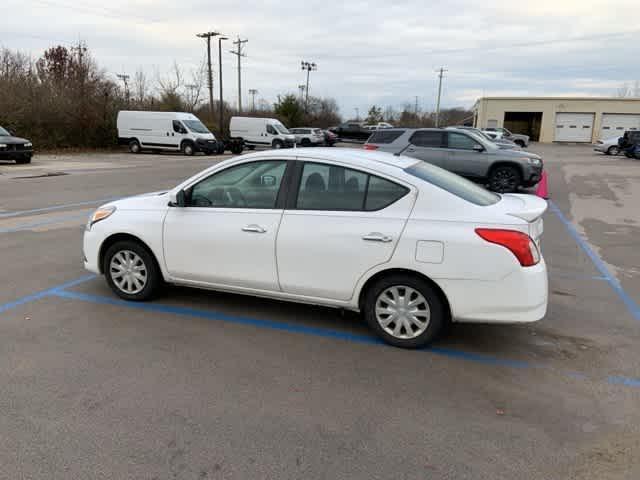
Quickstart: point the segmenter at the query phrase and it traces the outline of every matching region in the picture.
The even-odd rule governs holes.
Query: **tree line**
[[[204,64],[188,74],[175,62],[170,72],[150,78],[141,69],[121,82],[111,77],[97,63],[86,45],[79,43],[76,47],[52,46],[36,59],[19,52],[0,47],[0,125],[13,130],[19,135],[31,139],[38,149],[79,148],[107,148],[115,146],[117,137],[116,119],[118,110],[186,111],[195,113],[215,134],[223,134],[218,123],[220,107],[223,112],[223,126],[228,126],[230,117],[239,113],[229,104],[215,100],[213,116],[210,111]],[[243,115],[279,118],[287,127],[307,126],[325,128],[338,124],[342,121],[336,99],[310,96],[307,101],[299,96],[289,93],[278,96],[274,104],[261,100]],[[408,103],[401,112],[388,107],[384,110],[376,106],[371,107],[366,122],[371,123],[382,121],[408,127],[434,126],[433,113],[411,110]],[[464,109],[448,109],[441,112],[441,125],[461,123],[472,114]]]

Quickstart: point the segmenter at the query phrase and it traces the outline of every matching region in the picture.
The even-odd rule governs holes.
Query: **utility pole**
[[[258,90],[256,89],[249,89],[249,93],[252,97],[252,111],[255,111],[255,96],[258,92]]]
[[[304,97],[305,85],[303,84],[299,84],[298,87],[300,94],[300,102],[302,102]]]
[[[417,117],[418,113],[418,96],[415,96],[415,114]]]
[[[443,76],[444,74],[447,70],[442,67],[436,72],[439,72],[439,81],[438,92],[436,110],[435,127],[439,127],[440,105],[441,100],[442,82]]]
[[[310,71],[313,71],[317,70],[317,64],[304,61],[301,61],[302,70],[306,70],[307,74],[305,92],[305,114],[308,109],[309,87],[309,77]]]
[[[220,35],[218,32],[209,31],[209,32],[200,33],[195,36],[206,39],[207,47],[208,78],[209,97],[210,111],[210,117],[212,120],[214,116],[213,95],[213,79],[212,75],[211,52],[211,37],[214,37]]]
[[[224,120],[224,108],[223,95],[222,72],[222,51],[221,42],[224,40],[228,40],[228,37],[222,35],[218,37],[219,68],[219,107],[218,105],[219,113],[219,133],[222,138],[224,135],[224,128],[223,124]]]
[[[359,108],[357,107],[355,107],[356,115],[356,121],[359,121],[360,120],[359,113]]]
[[[242,53],[243,49],[243,45],[249,41],[246,39],[241,39],[238,35],[237,40],[232,43],[237,46],[237,50],[229,52],[237,56],[238,83],[238,112],[241,113],[242,111],[242,99],[241,76],[241,57],[245,57],[246,55]]]
[[[125,90],[125,95],[127,106],[128,108],[130,101],[130,97],[128,85],[128,80],[130,79],[130,75],[124,74],[116,74],[117,78],[118,78],[123,81],[124,86]]]

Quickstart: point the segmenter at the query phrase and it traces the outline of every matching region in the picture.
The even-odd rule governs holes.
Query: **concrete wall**
[[[557,112],[578,113],[595,113],[594,125],[592,132],[592,141],[596,141],[601,128],[603,113],[616,114],[640,114],[640,99],[612,98],[555,98],[549,97],[545,98],[525,97],[485,97],[479,99],[473,107],[476,114],[476,127],[485,128],[490,120],[497,120],[497,127],[503,127],[505,112],[542,112],[542,121],[540,135],[540,142],[549,143],[553,142],[555,134],[555,117]]]

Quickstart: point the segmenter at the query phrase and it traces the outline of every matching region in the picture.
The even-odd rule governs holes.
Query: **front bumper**
[[[5,160],[14,160],[24,158],[31,158],[33,154],[33,148],[25,149],[16,149],[14,145],[10,145],[6,148],[0,149],[0,159]]]
[[[83,260],[85,269],[93,273],[100,274],[99,253],[101,242],[103,238],[102,234],[98,234],[94,231],[95,225],[90,231],[85,230],[83,238]]]
[[[542,176],[543,168],[542,164],[538,167],[534,167],[532,166],[525,170],[525,174],[523,180],[523,187],[531,187],[537,184],[541,180]]]
[[[603,144],[598,144],[594,145],[594,151],[597,151],[602,153],[606,153],[608,148]]]
[[[217,140],[213,139],[198,139],[196,142],[196,148],[200,151],[209,153],[217,151]]]

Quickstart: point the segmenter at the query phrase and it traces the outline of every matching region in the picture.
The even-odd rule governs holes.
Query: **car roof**
[[[311,149],[304,148],[282,149],[276,151],[272,150],[251,153],[234,158],[245,160],[277,157],[287,160],[293,160],[295,159],[304,161],[321,160],[335,161],[349,164],[355,167],[361,167],[363,168],[372,167],[386,173],[392,174],[399,169],[402,170],[420,162],[420,160],[405,156],[398,156],[384,152],[379,152],[353,148],[320,147]]]

